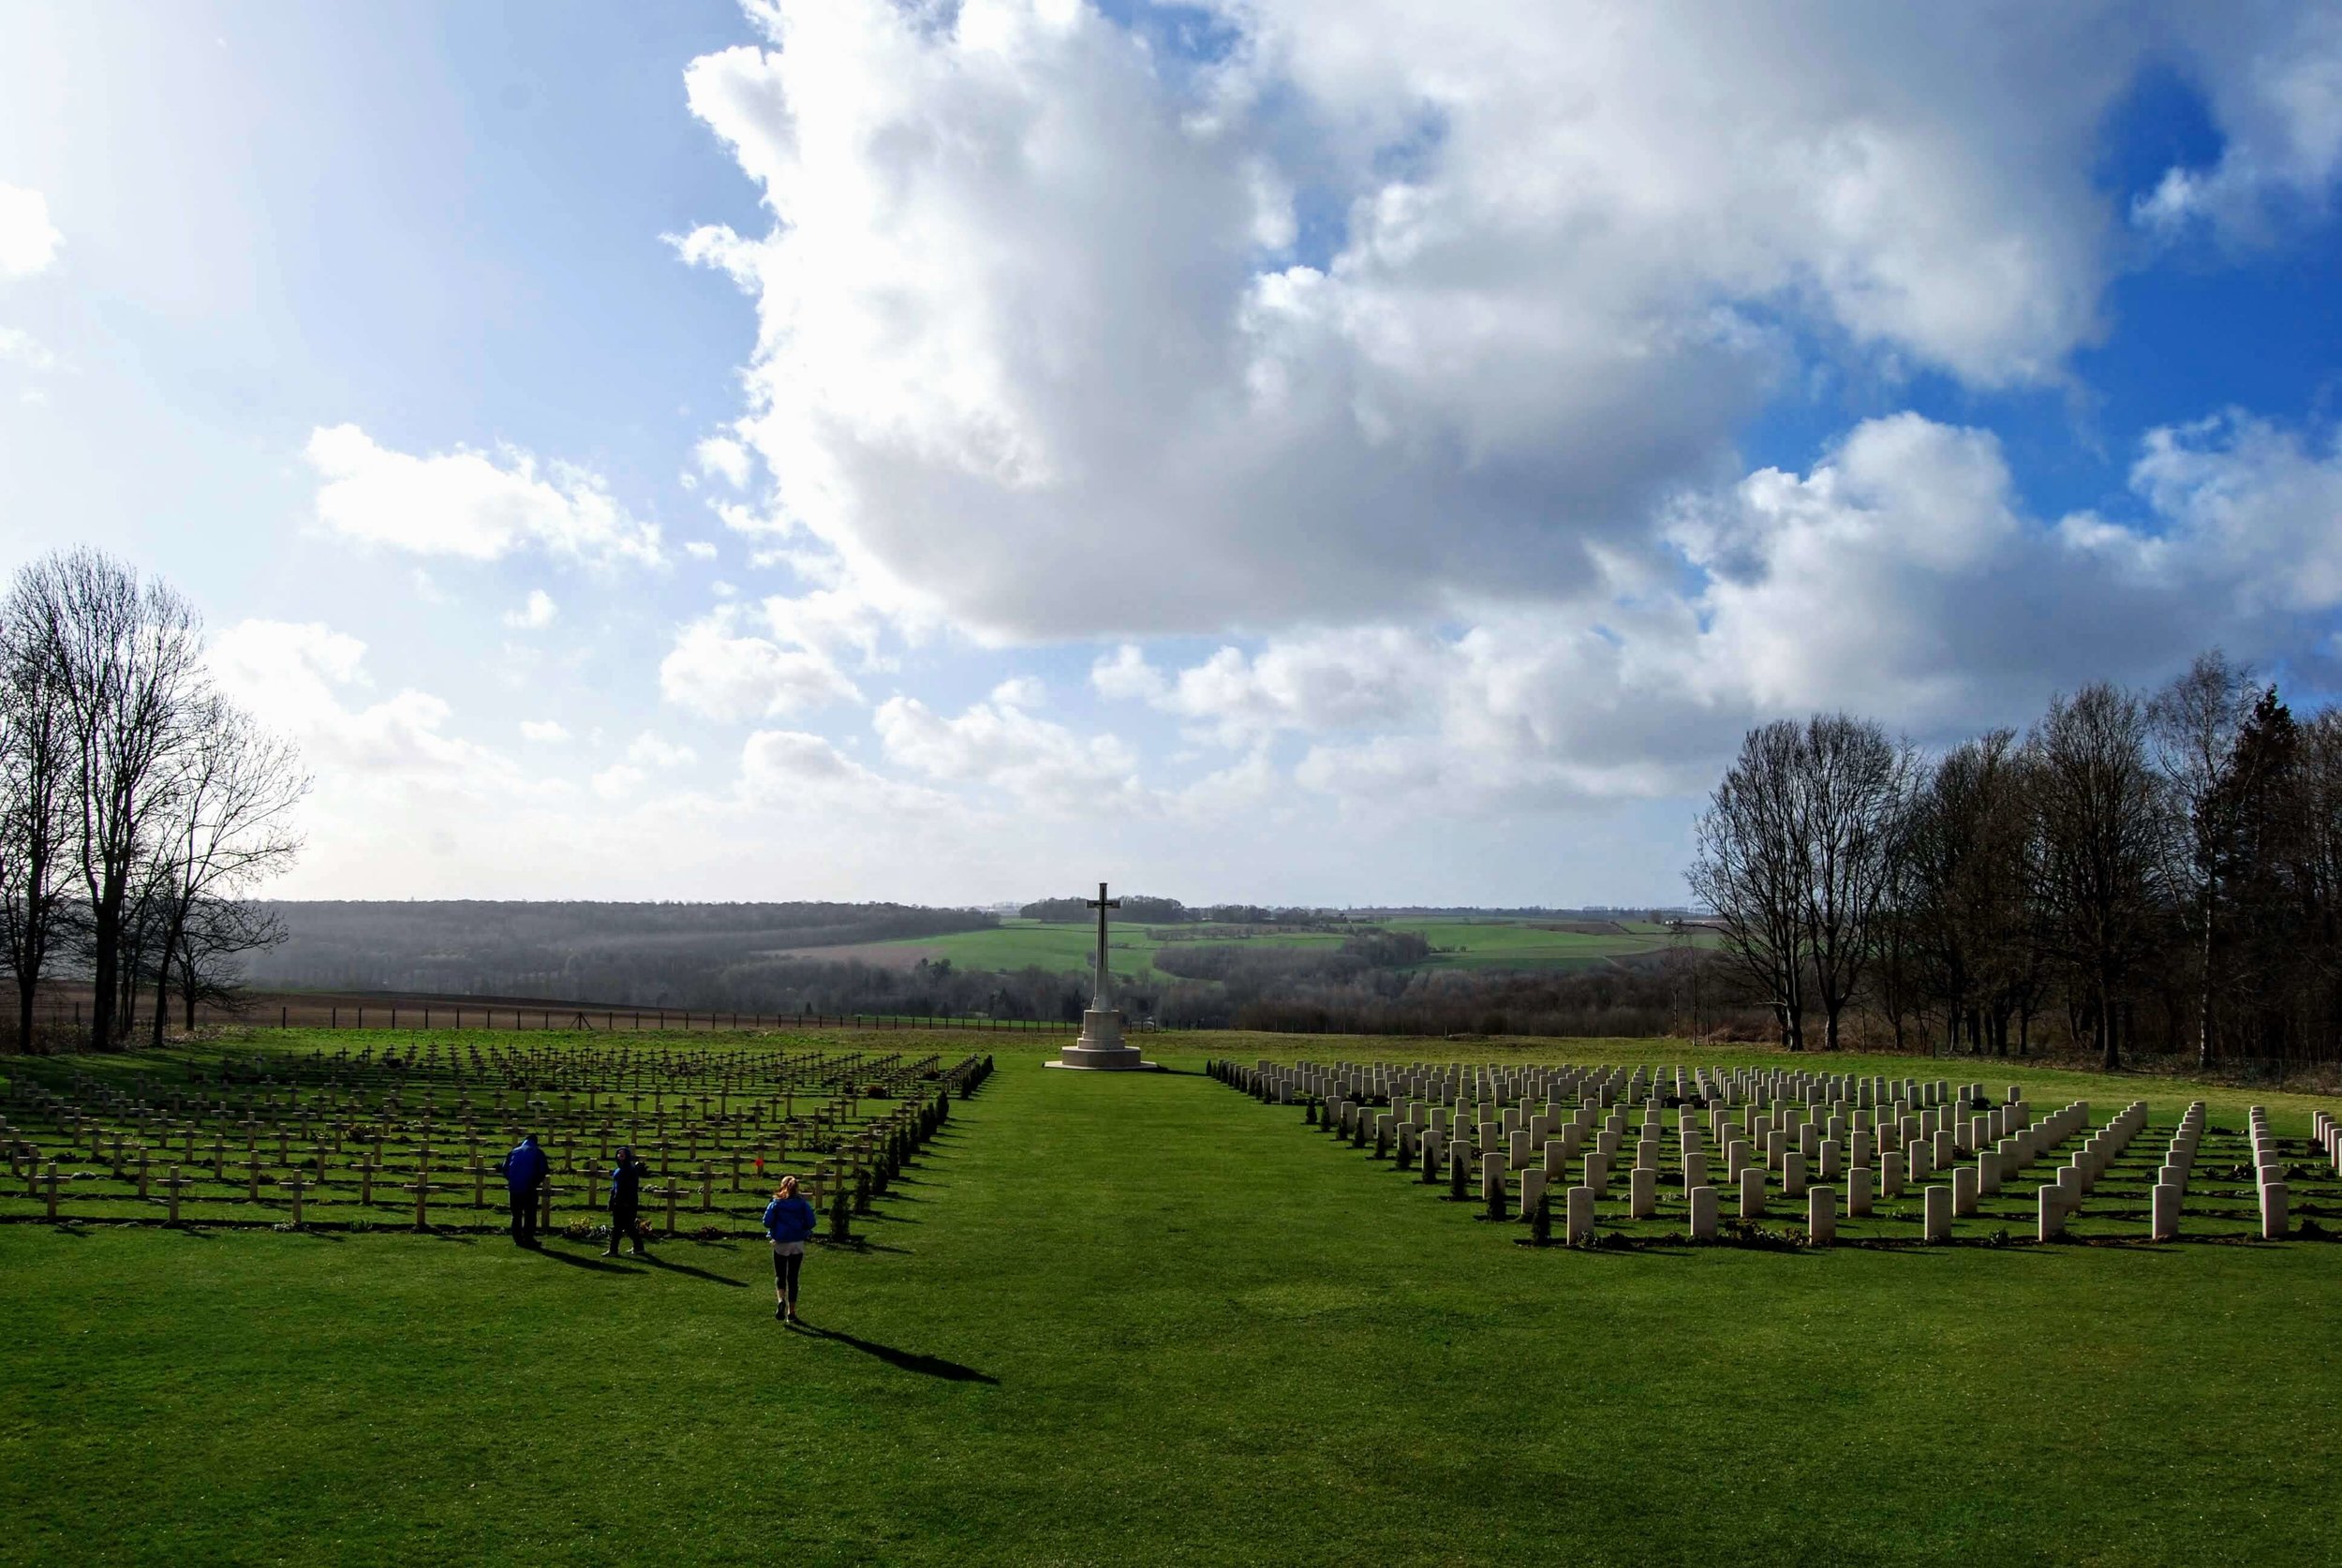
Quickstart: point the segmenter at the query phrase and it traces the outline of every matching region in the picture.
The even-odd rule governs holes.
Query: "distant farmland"
[[[1395,917],[1359,926],[1422,935],[1434,952],[1413,969],[1469,969],[1567,971],[1599,968],[1612,962],[1664,954],[1677,940],[1664,926],[1643,922],[1590,922]],[[1018,969],[1030,966],[1051,970],[1087,970],[1094,953],[1095,928],[1088,924],[1048,923],[1010,919],[992,928],[873,945],[857,954],[867,957],[878,947],[915,948],[925,957],[948,959],[956,967],[988,970]],[[1258,926],[1225,926],[1205,924],[1167,927],[1132,924],[1109,927],[1110,962],[1116,973],[1128,978],[1152,966],[1155,954],[1164,943],[1156,933],[1177,932],[1175,940],[1256,943],[1279,947],[1338,951],[1345,937],[1341,931],[1262,932]],[[1692,939],[1704,947],[1713,942],[1712,935],[1700,931]]]

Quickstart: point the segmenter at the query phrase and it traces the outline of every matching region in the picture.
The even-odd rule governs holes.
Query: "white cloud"
[[[1858,424],[1803,475],[1768,469],[1678,504],[1668,532],[1684,580],[1596,605],[1494,608],[1447,635],[1393,627],[1273,637],[1253,653],[1233,646],[1167,676],[1125,649],[1092,672],[1102,691],[1166,710],[1224,744],[1253,749],[1283,733],[1308,741],[1295,781],[1350,802],[1406,804],[1452,815],[1697,794],[1746,727],[1770,717],[1839,706],[1877,716],[1924,740],[2031,717],[2053,689],[2093,678],[2154,681],[2190,649],[2216,643],[2246,658],[2308,658],[2342,598],[2342,439],[2316,441],[2239,414],[2148,435],[2131,474],[2142,514],[2127,523],[2086,514],[2046,523],[2024,516],[1994,436],[1905,414]]]
[[[1036,677],[1017,676],[1003,681],[995,687],[990,695],[990,701],[995,707],[1027,710],[1046,705],[1047,697],[1045,685]]]
[[[518,727],[525,741],[536,744],[554,744],[563,742],[571,737],[565,726],[555,720],[523,720]]]
[[[672,769],[689,765],[697,761],[696,752],[689,746],[669,742],[654,732],[644,731],[629,745],[627,762],[661,769]]]
[[[660,667],[660,688],[665,701],[716,720],[742,721],[796,713],[835,702],[860,702],[861,693],[823,653],[802,648],[785,648],[768,639],[736,631],[737,615],[728,608],[723,608],[683,628]]]
[[[1883,10],[1853,28],[1760,5],[1694,29],[1665,10],[1444,9],[1367,0],[1263,0],[1220,12],[1238,40],[1219,66],[1172,72],[1090,7],[970,0],[947,14],[862,0],[778,0],[763,16],[778,48],[727,50],[691,67],[690,103],[762,187],[777,221],[763,238],[704,229],[681,244],[757,295],[761,323],[739,433],[775,477],[774,507],[735,525],[823,544],[887,605],[925,601],[980,637],[1030,638],[1447,618],[1487,600],[1595,601],[1667,557],[1648,521],[1664,496],[1726,479],[1732,436],[1808,354],[1943,373],[1975,389],[2061,381],[2070,350],[2097,337],[2112,200],[2093,183],[2103,118],[2161,40],[2152,19],[2091,8]],[[1336,218],[1322,253],[1295,254],[1301,200]]]
[[[628,763],[618,763],[595,774],[588,782],[593,793],[604,801],[621,801],[631,795],[641,786],[647,777],[644,770]]]
[[[2342,14],[2330,6],[2275,7],[2246,17],[2229,7],[2178,7],[2174,18],[2186,41],[2186,67],[2204,91],[2224,141],[2217,157],[2207,168],[2171,167],[2151,190],[2135,198],[2130,214],[2135,224],[2172,237],[2201,222],[2231,240],[2257,240],[2270,233],[2276,209],[2289,202],[2320,215],[2329,210],[2334,187],[2342,171]]]
[[[872,719],[887,759],[935,780],[995,787],[1024,803],[1107,812],[1146,801],[1134,753],[1112,734],[1082,738],[1067,728],[998,701],[976,703],[956,717],[939,715],[916,699],[896,695],[877,707]]]
[[[0,326],[0,362],[12,362],[37,373],[49,371],[57,365],[56,358],[46,347],[29,333],[20,329]]]
[[[713,542],[702,540],[689,540],[683,545],[684,552],[690,557],[699,560],[714,560],[719,553],[718,548]]]
[[[740,779],[743,798],[754,805],[800,810],[809,805],[892,821],[896,817],[930,817],[956,810],[952,798],[937,791],[890,779],[844,755],[826,738],[800,731],[760,731],[749,735],[743,747]]]
[[[751,458],[749,451],[736,440],[719,436],[704,439],[694,448],[694,459],[703,474],[721,478],[734,489],[746,489],[751,478]]]
[[[1155,700],[1168,688],[1164,675],[1149,662],[1141,646],[1126,643],[1119,645],[1111,655],[1101,655],[1093,664],[1089,679],[1096,691],[1112,700]]]
[[[21,278],[43,271],[52,263],[64,238],[51,221],[47,200],[42,192],[0,183],[0,279]]]
[[[2241,617],[2310,615],[2342,606],[2342,430],[2329,428],[2321,443],[2240,410],[2188,425],[2150,431],[2130,474],[2131,490],[2168,525],[2155,534],[2131,539],[2122,550],[2141,570],[2180,591],[2225,584],[2231,613]],[[2094,545],[2107,549],[2111,538],[2101,524],[2087,530]]]
[[[529,592],[523,606],[505,614],[504,621],[508,627],[524,629],[542,629],[551,626],[558,615],[558,606],[543,589],[534,589]]]
[[[320,481],[316,506],[319,522],[344,537],[422,555],[492,561],[532,547],[563,557],[599,563],[656,564],[661,557],[658,527],[630,518],[597,476],[570,465],[551,462],[541,477],[536,458],[514,448],[500,448],[497,460],[470,449],[421,457],[386,450],[352,423],[314,429],[304,452]]]
[[[431,781],[468,791],[506,786],[516,777],[509,762],[489,749],[448,733],[453,709],[442,698],[406,688],[382,701],[359,706],[344,695],[370,686],[364,668],[365,643],[321,624],[246,620],[223,632],[210,647],[210,665],[222,688],[267,724],[291,735],[312,766],[345,777]]]
[[[888,667],[879,651],[889,628],[912,638],[920,634],[917,625],[888,614],[855,586],[818,588],[797,596],[773,596],[763,600],[760,613],[777,639],[835,658],[851,649],[864,670]]]
[[[1175,683],[1153,697],[1155,705],[1208,726],[1224,745],[1236,746],[1283,728],[1313,731],[1378,729],[1403,724],[1419,716],[1426,692],[1439,677],[1449,652],[1434,636],[1398,629],[1361,628],[1281,639],[1252,659],[1235,647],[1223,647],[1204,663],[1180,672]]]

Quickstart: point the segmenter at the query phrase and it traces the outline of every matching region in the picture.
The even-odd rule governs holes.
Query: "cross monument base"
[[[1161,1071],[1158,1064],[1144,1059],[1140,1050],[1124,1043],[1120,1030],[1120,1015],[1118,1010],[1092,1008],[1085,1010],[1082,1033],[1076,1042],[1061,1049],[1059,1059],[1044,1063],[1045,1067],[1097,1071]]]

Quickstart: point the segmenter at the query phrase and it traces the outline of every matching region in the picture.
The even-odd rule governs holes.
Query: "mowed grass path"
[[[559,1242],[535,1256],[493,1240],[0,1227],[0,1558],[12,1561],[1010,1562],[2334,1561],[2342,1552],[2335,1510],[2342,1245],[1597,1254],[1528,1250],[1421,1187],[1195,1073],[1110,1078],[1044,1072],[1021,1052],[957,1116],[854,1252],[808,1259],[806,1308],[822,1339],[774,1324],[763,1247],[666,1243],[650,1267]]]

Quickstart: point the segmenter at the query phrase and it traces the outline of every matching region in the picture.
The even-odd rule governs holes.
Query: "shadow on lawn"
[[[645,1254],[644,1261],[654,1268],[696,1278],[735,1288],[746,1288],[747,1281],[732,1278],[690,1265],[672,1262],[652,1251]]]
[[[631,1275],[642,1271],[612,1262],[605,1256],[582,1256],[569,1253],[553,1248],[548,1247],[539,1249],[541,1255],[563,1264],[600,1272],[614,1272]]]
[[[818,1328],[799,1319],[794,1326],[810,1337],[837,1343],[873,1356],[899,1369],[950,1381],[973,1382],[997,1386],[999,1379],[964,1365],[938,1357],[895,1348],[864,1339],[844,1331]]]

